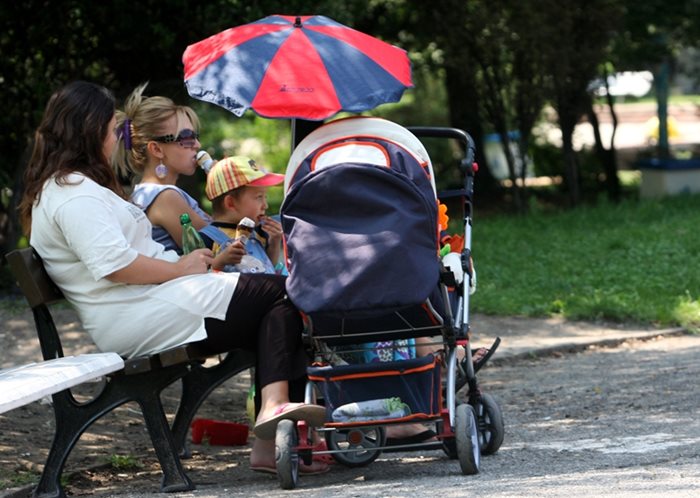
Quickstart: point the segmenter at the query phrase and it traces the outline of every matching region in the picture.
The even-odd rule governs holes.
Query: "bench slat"
[[[0,413],[5,412],[82,383],[122,369],[125,365],[123,360],[117,353],[98,353],[64,357],[0,371]]]

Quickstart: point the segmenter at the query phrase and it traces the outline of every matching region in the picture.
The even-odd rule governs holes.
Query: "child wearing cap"
[[[234,156],[217,161],[207,175],[206,195],[212,202],[212,226],[217,228],[230,239],[235,239],[237,225],[245,218],[251,219],[255,224],[255,229],[245,245],[248,253],[238,265],[225,267],[223,271],[233,271],[275,273],[275,267],[280,261],[282,234],[282,228],[280,223],[266,215],[267,206],[267,188],[284,182],[284,175],[269,172],[258,166],[253,159],[243,156]],[[206,244],[216,255],[221,249],[222,244],[214,232],[208,229],[199,229]]]

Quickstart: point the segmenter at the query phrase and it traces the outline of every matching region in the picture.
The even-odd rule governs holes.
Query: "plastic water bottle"
[[[204,150],[200,150],[196,155],[196,160],[198,165],[208,174],[211,168],[215,162],[211,157],[208,152]]]
[[[182,246],[183,254],[188,254],[196,249],[204,248],[205,246],[203,240],[198,232],[192,224],[188,213],[184,213],[180,216],[180,220],[182,227]]]
[[[250,422],[254,425],[256,420],[255,407],[255,395],[256,393],[255,384],[252,382],[247,395],[246,402],[246,412]]]

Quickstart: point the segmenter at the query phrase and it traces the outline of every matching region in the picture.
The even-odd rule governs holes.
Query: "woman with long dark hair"
[[[242,348],[257,351],[257,379],[262,405],[254,430],[256,438],[251,457],[251,467],[274,469],[274,436],[277,423],[285,418],[306,420],[311,425],[322,425],[325,413],[324,407],[289,402],[289,386],[304,386],[307,359],[301,341],[302,322],[298,312],[286,297],[283,278],[275,275],[250,275],[207,271],[213,260],[211,251],[202,248],[182,257],[152,239],[150,222],[142,210],[128,202],[110,165],[117,139],[114,97],[106,88],[87,82],[73,82],[60,89],[50,98],[42,121],[36,132],[33,152],[25,174],[25,193],[20,206],[20,214],[30,243],[42,258],[48,273],[78,312],[84,327],[101,351],[114,351],[126,357],[148,354],[186,343],[199,342],[213,353]],[[327,465],[314,461],[311,466],[301,465],[303,473],[317,473],[327,470]]]

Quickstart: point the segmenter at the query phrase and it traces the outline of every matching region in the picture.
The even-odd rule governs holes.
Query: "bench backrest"
[[[31,309],[43,304],[50,304],[64,299],[62,292],[51,279],[44,268],[43,261],[32,247],[13,251],[7,254],[6,258],[19,287],[25,296]]]
[[[12,251],[6,255],[10,270],[14,276],[20,289],[24,294],[33,313],[44,360],[51,360],[63,356],[61,342],[52,317],[47,306],[64,299],[62,292],[51,279],[47,273],[40,257],[32,247]]]

